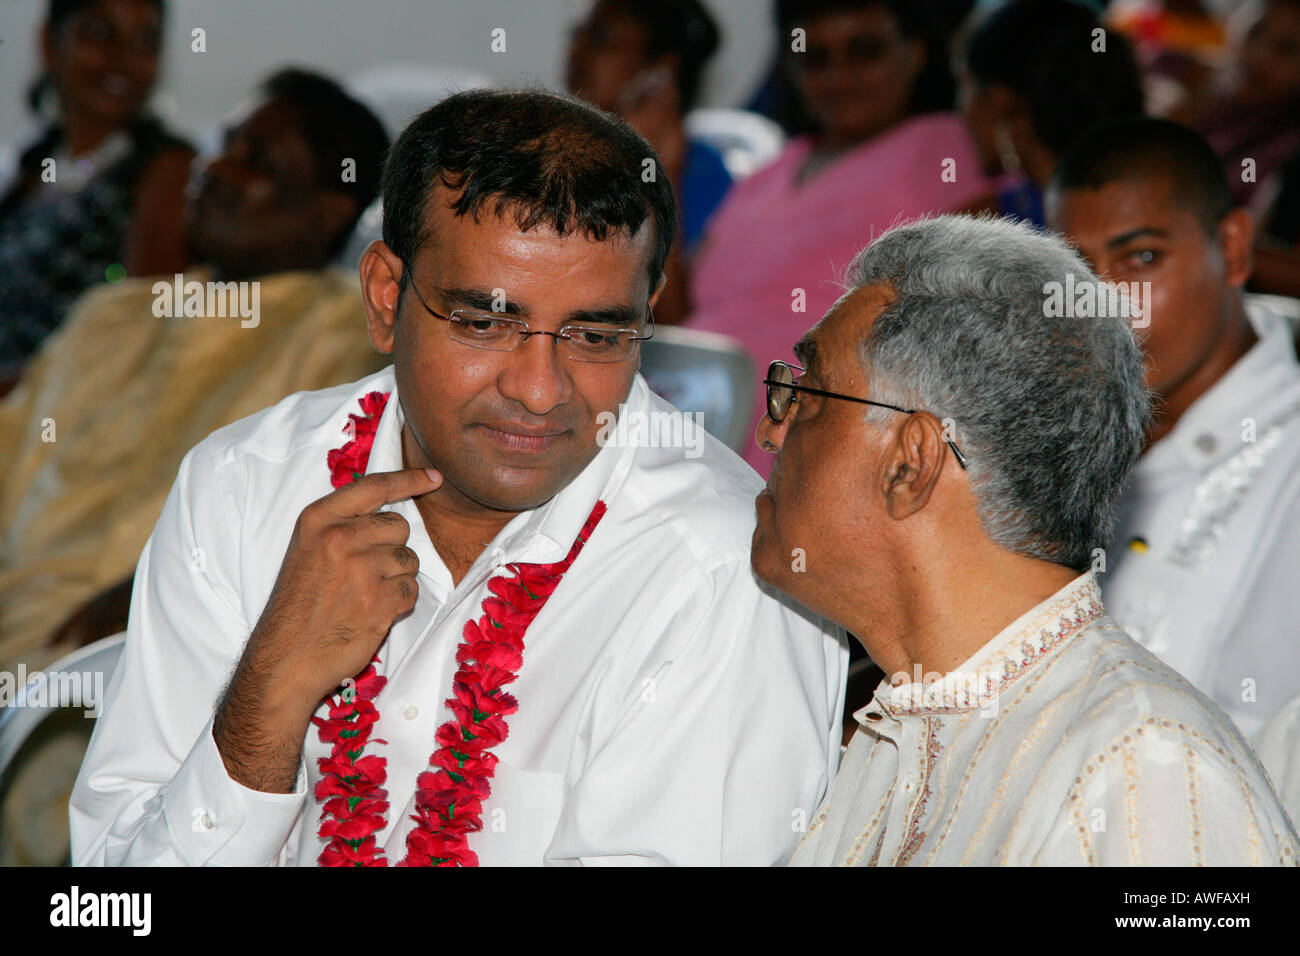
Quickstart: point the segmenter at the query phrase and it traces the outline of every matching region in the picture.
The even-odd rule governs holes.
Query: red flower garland
[[[455,658],[460,666],[453,680],[453,696],[444,702],[455,717],[439,727],[429,769],[417,776],[415,827],[406,837],[406,854],[397,866],[478,866],[478,856],[468,847],[467,836],[482,829],[482,802],[487,799],[498,758],[491,750],[509,735],[505,718],[518,710],[518,701],[501,688],[517,679],[523,659],[524,635],[607,510],[603,501],[598,501],[564,560],[550,564],[509,564],[509,575],[491,578],[479,621],[467,621]],[[322,741],[332,745],[331,755],[318,761],[323,777],[314,789],[317,801],[325,800],[318,834],[329,842],[317,861],[323,866],[387,866],[374,834],[384,827],[388,810],[385,757],[363,753],[379,714],[372,701],[387,681],[375,673],[376,656],[351,687],[330,703],[328,719],[313,717]],[[363,416],[350,415],[352,440],[326,457],[336,489],[363,476],[379,419],[390,393],[371,392],[360,400]]]

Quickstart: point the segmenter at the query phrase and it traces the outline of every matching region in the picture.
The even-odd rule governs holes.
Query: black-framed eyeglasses
[[[803,367],[776,360],[770,364],[764,383],[766,387],[767,413],[774,423],[779,424],[785,419],[797,393],[801,392],[825,397],[841,399],[888,409],[911,415],[918,410],[795,384],[795,372],[805,372]],[[946,444],[951,448],[960,466],[965,470],[968,466],[965,458],[952,439],[945,439]]]
[[[556,332],[532,330],[526,320],[498,313],[483,313],[458,308],[445,315],[430,307],[419,292],[409,266],[404,263],[402,287],[410,286],[420,304],[434,317],[443,321],[448,335],[453,341],[472,348],[495,351],[513,351],[521,342],[534,335],[550,336],[560,344],[562,355],[575,361],[593,363],[610,363],[628,360],[636,354],[638,343],[653,338],[654,330],[653,312],[647,304],[646,329],[564,325]]]

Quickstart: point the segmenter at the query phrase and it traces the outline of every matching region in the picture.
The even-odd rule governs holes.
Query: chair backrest
[[[4,779],[7,771],[22,747],[44,720],[65,706],[78,707],[84,710],[96,709],[103,704],[101,700],[91,700],[91,690],[86,684],[97,690],[106,687],[115,669],[125,642],[125,632],[94,642],[62,658],[43,671],[33,675],[19,691],[14,702],[0,711],[0,780]],[[78,687],[81,700],[69,702],[51,699],[70,686]],[[67,680],[72,675],[78,675],[75,682]]]
[[[652,390],[683,412],[699,413],[705,429],[740,454],[753,439],[750,426],[757,376],[753,362],[739,343],[728,337],[697,330],[659,326],[651,340],[642,343],[641,373]]]
[[[702,140],[719,152],[733,180],[743,179],[775,158],[785,143],[785,134],[779,125],[762,115],[745,110],[721,108],[704,108],[691,111],[685,118],[685,126],[688,136]]]

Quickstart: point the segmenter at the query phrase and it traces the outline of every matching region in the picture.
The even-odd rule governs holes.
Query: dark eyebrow
[[[458,307],[490,314],[494,313],[516,315],[523,315],[524,311],[518,303],[506,299],[503,309],[498,310],[493,308],[498,298],[491,291],[480,289],[454,288],[439,288],[435,290],[441,299],[454,308]]]
[[[1136,239],[1149,236],[1159,238],[1168,239],[1172,237],[1168,231],[1151,227],[1140,227],[1110,239],[1106,243],[1107,249],[1113,249],[1124,245]]]
[[[814,372],[814,368],[818,361],[819,355],[816,339],[805,337],[793,346],[793,352],[807,372]]]
[[[634,308],[626,306],[614,306],[605,308],[577,310],[571,313],[566,317],[564,324],[609,324],[624,328],[636,327],[643,317],[644,313]]]
[[[611,306],[603,308],[576,310],[565,317],[563,324],[607,324],[622,327],[636,327],[645,313],[629,306]],[[458,307],[490,314],[494,312],[493,305],[497,298],[491,291],[480,289],[451,288],[435,290],[452,307]],[[502,310],[505,314],[527,317],[529,310],[518,303],[507,299]]]

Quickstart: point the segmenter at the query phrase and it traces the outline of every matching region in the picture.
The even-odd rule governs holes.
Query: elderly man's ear
[[[894,520],[902,520],[919,511],[927,504],[946,462],[947,451],[940,422],[934,415],[924,412],[917,412],[910,415],[892,434],[881,457],[878,478],[878,487],[884,497],[886,512]]]

